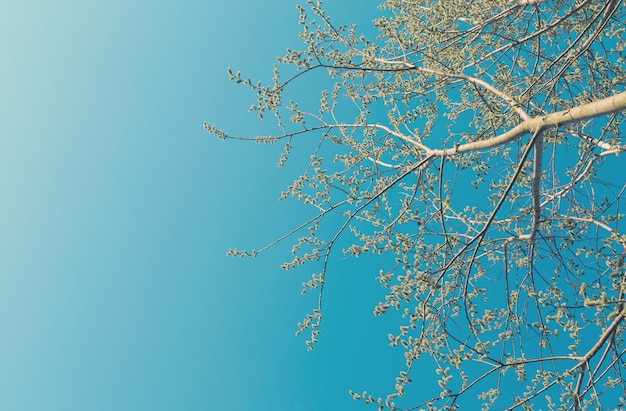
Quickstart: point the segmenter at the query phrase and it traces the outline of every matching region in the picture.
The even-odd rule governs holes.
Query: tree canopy
[[[316,216],[260,250],[230,250],[230,255],[255,256],[278,242],[293,241],[292,257],[282,265],[286,269],[308,264],[315,272],[302,291],[319,293],[318,304],[299,326],[311,349],[318,340],[323,316],[323,289],[335,255],[381,255],[380,269],[362,281],[377,279],[387,292],[383,301],[373,302],[375,316],[397,309],[405,323],[389,336],[390,344],[403,350],[405,359],[396,379],[395,392],[374,395],[352,392],[353,398],[390,410],[456,409],[469,398],[481,400],[484,409],[625,409],[626,346],[624,342],[626,229],[624,222],[625,162],[624,113],[626,109],[625,30],[626,10],[621,0],[452,0],[428,1],[386,0],[374,22],[379,34],[373,38],[361,34],[355,25],[335,25],[319,3],[311,0],[299,8],[303,47],[279,57],[271,84],[255,82],[229,69],[230,79],[249,87],[258,97],[251,109],[261,118],[274,115],[279,128],[275,135],[243,137],[232,135],[209,122],[204,128],[223,139],[248,139],[262,143],[284,142],[285,151],[278,164],[288,161],[292,146],[300,141],[314,142],[309,164],[280,198],[294,197],[317,209]],[[431,368],[437,390],[411,389],[412,372],[420,362]],[[295,93],[300,82],[320,88],[317,96]]]

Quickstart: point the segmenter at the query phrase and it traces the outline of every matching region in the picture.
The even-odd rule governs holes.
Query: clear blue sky
[[[314,304],[314,299],[299,296],[301,282],[308,279],[307,272],[287,273],[278,268],[287,246],[254,261],[226,258],[227,247],[259,247],[297,223],[309,211],[294,203],[276,201],[280,192],[295,176],[295,168],[284,171],[275,167],[281,147],[217,141],[201,128],[206,119],[247,134],[258,133],[260,125],[245,111],[254,97],[227,81],[226,69],[229,65],[255,78],[268,79],[275,57],[298,44],[296,0],[248,1],[170,1],[66,0],[62,1],[6,0],[0,6],[0,250],[0,409],[16,411],[47,410],[282,410],[363,409],[346,391],[378,388],[382,394],[393,390],[393,378],[403,363],[401,351],[388,348],[387,332],[397,329],[369,315],[381,295],[370,269],[353,261],[338,261],[326,295],[328,302],[321,344],[314,352],[307,352],[304,339],[294,337],[297,323]],[[376,13],[375,2],[343,1],[328,6],[339,22],[368,21]]]
[[[245,111],[255,96],[227,81],[227,66],[255,79],[270,80],[272,65],[287,47],[299,47],[296,0],[203,0],[154,1],[104,0],[4,0],[0,6],[0,307],[0,410],[23,411],[143,410],[302,411],[373,409],[351,399],[348,389],[382,395],[393,391],[394,378],[404,363],[401,349],[390,349],[386,333],[398,330],[391,314],[379,319],[370,314],[384,293],[375,280],[377,265],[366,258],[335,261],[327,279],[323,331],[315,351],[307,353],[303,338],[293,337],[298,323],[316,303],[315,296],[300,296],[301,283],[311,278],[309,271],[285,272],[278,268],[291,247],[288,243],[252,261],[225,257],[228,247],[259,248],[307,218],[311,210],[292,201],[278,202],[279,193],[303,170],[298,160],[311,154],[297,148],[286,169],[276,168],[282,146],[219,141],[202,130],[206,120],[242,135],[256,135],[272,128]],[[325,6],[338,23],[356,22],[368,31],[367,22],[377,15],[377,1],[329,0]],[[418,369],[407,392],[416,393],[436,381],[421,381]]]

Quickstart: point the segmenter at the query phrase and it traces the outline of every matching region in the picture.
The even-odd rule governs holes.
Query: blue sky
[[[228,247],[259,247],[306,217],[308,210],[292,202],[277,202],[278,195],[296,174],[275,167],[281,147],[217,141],[202,129],[203,120],[211,120],[245,134],[256,134],[263,126],[245,111],[254,97],[227,81],[226,68],[230,66],[254,78],[268,79],[276,56],[297,45],[297,13],[294,0],[273,0],[271,4],[248,1],[58,1],[9,0],[0,5],[0,48],[2,52],[0,91],[0,410],[278,410],[363,409],[346,391],[379,388],[382,394],[393,389],[393,377],[402,364],[402,353],[388,348],[389,325],[368,315],[382,294],[374,282],[360,281],[365,274],[372,277],[364,262],[338,261],[326,294],[328,302],[322,340],[315,352],[307,352],[304,339],[293,337],[298,323],[315,302],[299,295],[301,284],[310,274],[282,272],[278,267],[287,245],[254,261],[230,259],[225,254]],[[328,6],[340,21],[368,21],[376,12],[375,3],[344,1]]]
[[[307,148],[295,146],[293,158],[283,170],[276,167],[282,145],[259,145],[217,140],[202,129],[206,120],[237,134],[252,136],[273,130],[271,121],[261,123],[246,110],[255,96],[227,81],[226,67],[241,71],[248,78],[269,80],[275,57],[299,45],[296,0],[165,1],[67,0],[53,3],[30,0],[5,0],[0,7],[0,212],[0,410],[50,410],[288,410],[301,411],[373,409],[351,399],[347,390],[383,395],[393,390],[394,378],[404,363],[401,349],[390,349],[386,335],[397,330],[392,313],[377,319],[370,314],[384,293],[375,280],[379,263],[368,258],[335,260],[327,278],[323,330],[315,351],[307,353],[303,338],[294,337],[298,322],[316,305],[315,295],[300,297],[301,283],[309,279],[310,271],[285,272],[278,269],[291,247],[286,243],[254,260],[227,258],[227,248],[260,248],[309,217],[311,210],[291,200],[278,202],[279,193],[301,172]],[[368,31],[368,22],[378,14],[375,1],[344,0],[327,2],[328,13],[341,23],[355,22]],[[415,394],[436,381],[417,381],[406,392]]]

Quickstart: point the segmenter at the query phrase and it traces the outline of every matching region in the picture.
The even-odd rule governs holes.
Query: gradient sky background
[[[326,283],[323,331],[315,351],[307,353],[304,338],[293,337],[298,323],[316,304],[315,295],[300,297],[301,283],[310,278],[310,271],[284,272],[278,268],[292,246],[287,243],[254,260],[226,258],[227,248],[259,248],[300,223],[312,211],[293,201],[277,202],[279,194],[303,170],[301,160],[311,154],[297,147],[285,170],[276,167],[282,146],[219,141],[202,130],[203,121],[210,121],[238,134],[252,136],[274,128],[245,111],[255,97],[227,80],[227,66],[255,79],[270,80],[275,57],[299,45],[296,0],[249,1],[187,0],[167,1],[85,0],[4,0],[0,6],[0,337],[0,410],[140,410],[301,411],[373,409],[351,399],[348,389],[382,395],[393,391],[394,378],[404,363],[401,349],[390,349],[386,335],[397,330],[392,317],[374,318],[370,313],[385,293],[374,279],[378,272],[367,258],[335,260]],[[377,2],[336,0],[325,3],[329,14],[339,23],[356,22],[364,32],[372,29],[368,22],[378,14]],[[416,392],[436,381],[416,381],[406,393]]]
[[[303,219],[309,210],[293,202],[277,202],[278,194],[301,170],[296,165],[284,171],[276,167],[281,145],[263,146],[216,140],[201,128],[206,119],[251,136],[265,127],[245,112],[255,97],[226,80],[228,65],[254,78],[269,79],[276,56],[298,45],[296,0],[248,1],[176,1],[66,0],[62,1],[6,0],[0,6],[0,226],[0,410],[281,410],[364,409],[362,404],[351,399],[347,390],[379,389],[381,395],[393,389],[393,379],[403,362],[401,351],[389,349],[386,335],[397,328],[369,314],[382,294],[366,261],[337,261],[329,283],[322,341],[314,352],[307,352],[303,338],[293,337],[298,323],[316,302],[300,295],[301,283],[309,278],[310,272],[283,272],[278,267],[289,244],[253,261],[225,257],[228,247],[260,247]],[[377,12],[376,3],[343,0],[326,5],[339,22],[368,22]]]

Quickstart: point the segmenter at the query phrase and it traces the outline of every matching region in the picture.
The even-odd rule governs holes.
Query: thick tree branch
[[[626,312],[623,307],[613,321],[602,334],[596,343],[581,359],[578,364],[578,367],[582,367],[586,365],[589,361],[600,349],[615,332],[616,332],[617,328],[624,319]]]
[[[539,229],[541,214],[541,200],[540,196],[541,190],[540,191],[542,173],[543,145],[543,132],[541,131],[538,136],[534,146],[534,157],[533,174],[532,189],[533,215],[533,221],[530,235],[531,241],[534,241],[536,234]]]
[[[506,132],[492,138],[464,144],[452,148],[433,150],[432,153],[436,156],[447,156],[492,148],[508,143],[517,139],[524,135],[548,128],[559,126],[581,121],[626,110],[626,92],[622,92],[610,97],[561,111],[542,116],[535,117],[522,123]]]

